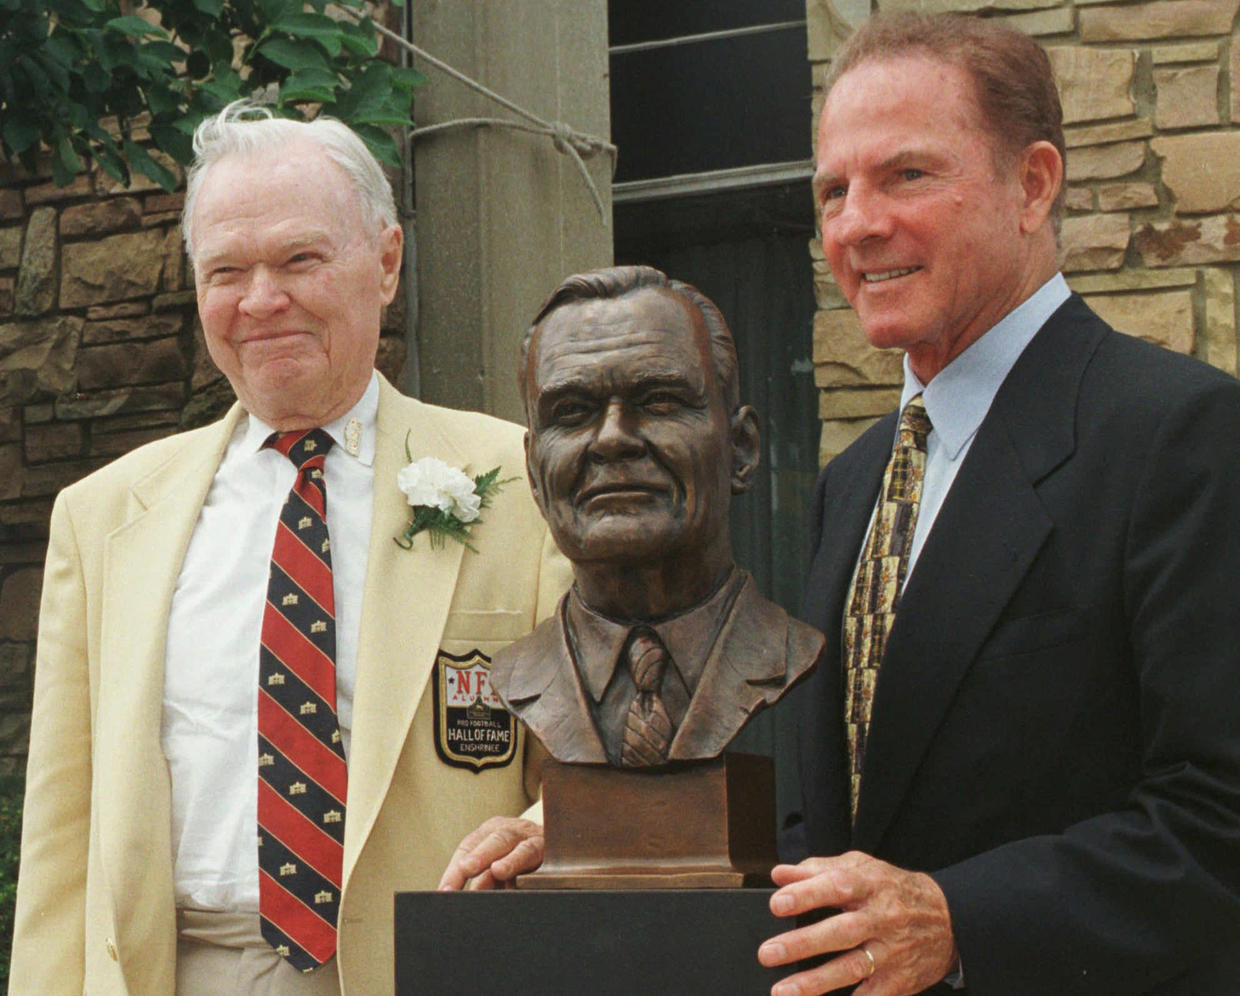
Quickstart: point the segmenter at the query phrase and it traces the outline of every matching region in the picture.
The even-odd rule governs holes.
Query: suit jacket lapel
[[[962,679],[1053,527],[1036,493],[1036,485],[1072,454],[1075,444],[1075,410],[1080,378],[1104,328],[1075,296],[1053,315],[1020,358],[1000,390],[943,505],[907,585],[888,643],[876,690],[854,836],[855,846],[876,851]]]
[[[406,434],[414,459],[430,455],[460,467],[466,457],[438,429],[421,404],[398,394],[382,377],[377,421],[372,526],[359,636],[353,731],[350,754],[344,868],[346,881],[380,810],[416,711],[421,702],[437,654],[455,589],[465,547],[451,540],[435,549],[425,534],[417,537],[411,550],[401,548],[394,541],[408,523],[409,506],[396,484],[397,473],[406,463]]]
[[[236,405],[223,421],[205,430],[194,443],[176,451],[168,461],[131,486],[134,513],[129,522],[105,538],[101,616],[99,696],[96,719],[98,743],[108,748],[95,754],[98,784],[104,787],[99,807],[100,845],[113,896],[128,898],[118,908],[118,928],[146,933],[151,944],[161,940],[171,914],[172,893],[171,868],[149,860],[152,827],[170,852],[171,791],[160,740],[168,611],[186,551],[202,505],[228,441],[243,412]],[[166,888],[133,889],[133,883],[150,879],[152,875],[167,877]],[[144,947],[146,942],[130,933],[126,936]]]

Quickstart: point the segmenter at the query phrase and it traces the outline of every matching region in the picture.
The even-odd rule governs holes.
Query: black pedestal
[[[757,963],[756,950],[764,940],[793,926],[769,913],[770,889],[645,890],[641,891],[515,891],[447,893],[397,893],[395,915],[396,996],[448,993],[466,996],[558,996],[562,994],[604,996],[763,994],[791,969],[768,970]]]

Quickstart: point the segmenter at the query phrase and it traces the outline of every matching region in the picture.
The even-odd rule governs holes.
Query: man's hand
[[[856,996],[900,996],[917,993],[940,981],[957,966],[958,957],[945,896],[934,881],[925,874],[905,871],[858,851],[831,858],[810,858],[797,865],[778,865],[771,873],[778,890],[771,896],[771,911],[777,916],[788,917],[824,908],[839,910],[820,921],[773,937],[759,948],[758,960],[767,967],[791,964],[816,955],[840,953],[820,966],[789,976],[772,987],[772,996],[815,996],[859,983]]]
[[[510,886],[517,875],[535,870],[542,862],[544,855],[544,841],[543,828],[530,820],[512,817],[493,817],[465,837],[454,853],[437,886],[440,891],[496,889]]]

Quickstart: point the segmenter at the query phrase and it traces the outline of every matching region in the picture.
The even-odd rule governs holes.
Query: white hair
[[[399,223],[391,187],[378,162],[359,136],[339,120],[324,116],[308,122],[276,117],[270,107],[243,99],[232,102],[217,115],[203,120],[195,130],[193,138],[194,160],[187,172],[186,192],[181,225],[186,250],[193,261],[192,220],[197,197],[206,174],[211,166],[229,155],[250,155],[277,149],[299,140],[308,140],[320,146],[329,159],[343,170],[358,198],[363,226],[376,238],[382,229]]]

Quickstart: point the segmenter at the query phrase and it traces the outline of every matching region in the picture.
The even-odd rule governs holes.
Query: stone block
[[[1085,186],[1073,186],[1066,189],[1064,197],[1065,208],[1069,211],[1091,211],[1095,210],[1093,189]]]
[[[815,315],[813,330],[813,352],[815,384],[820,388],[867,385],[889,385],[901,383],[903,378],[902,350],[877,350],[868,343],[854,312],[850,310],[819,312]]]
[[[1027,35],[1034,37],[1051,35],[1068,34],[1074,31],[1075,25],[1072,11],[1064,6],[1046,10],[1010,15],[1004,18],[1005,23]]]
[[[143,199],[143,208],[146,213],[160,214],[170,212],[181,212],[184,206],[185,195],[183,191],[170,194],[164,193],[150,194]]]
[[[124,432],[94,433],[92,437],[91,452],[92,457],[116,458],[142,445],[169,436],[177,431],[177,426],[165,426]]]
[[[1155,0],[1147,3],[1130,3],[1085,9],[1078,12],[1081,40],[1088,43],[1142,40],[1162,40],[1179,36],[1194,37],[1229,34],[1240,0]]]
[[[44,561],[47,548],[45,539],[29,542],[21,542],[6,540],[0,540],[0,566],[23,565],[41,565]],[[0,688],[4,687],[0,682]]]
[[[33,317],[51,310],[56,304],[55,274],[57,258],[56,211],[51,207],[39,207],[33,211],[27,224],[13,308],[17,314],[26,317]]]
[[[1203,332],[1205,343],[1205,359],[1214,366],[1234,375],[1240,372],[1238,361],[1238,341],[1236,315],[1236,295],[1235,278],[1232,272],[1211,266],[1202,272],[1204,293],[1203,322]]]
[[[1068,272],[1084,270],[1117,269],[1121,266],[1131,237],[1129,221],[1127,215],[1098,214],[1064,220],[1061,233],[1061,241],[1064,251],[1063,269]]]
[[[824,422],[821,429],[819,445],[819,466],[823,467],[832,459],[854,442],[879,419],[860,419]]]
[[[9,318],[13,316],[15,305],[15,280],[11,277],[0,277],[0,318]]]
[[[101,435],[170,427],[175,428],[179,420],[179,413],[164,411],[162,412],[148,412],[97,419],[92,422],[92,436],[96,439]]]
[[[70,206],[63,209],[60,219],[60,232],[62,236],[99,235],[137,227],[142,219],[141,205],[137,197],[115,197],[103,200]]]
[[[15,536],[20,538],[39,538],[46,540],[52,507],[51,499],[35,499],[15,502],[6,505],[2,522],[0,524],[3,528],[6,539],[12,540]]]
[[[1154,64],[1159,65],[1171,63],[1181,63],[1217,61],[1219,57],[1219,43],[1212,41],[1206,42],[1184,43],[1156,46],[1151,49],[1151,57]]]
[[[1218,215],[1195,220],[1178,220],[1162,223],[1147,223],[1134,233],[1133,243],[1146,267],[1181,266],[1240,261],[1240,219],[1233,215]]]
[[[28,427],[25,432],[24,449],[26,459],[29,464],[44,463],[55,460],[77,459],[83,456],[83,430],[81,424],[76,422],[58,423],[53,422],[46,425]]]
[[[0,189],[0,219],[9,220],[14,220],[22,218],[26,212],[21,192],[16,189]]]
[[[97,305],[89,307],[86,312],[86,318],[90,321],[100,321],[115,318],[130,317],[147,314],[150,309],[146,302],[138,301],[134,302],[123,302],[105,305]]]
[[[0,640],[25,641],[34,640],[37,634],[37,617],[42,584],[42,572],[36,568],[19,568],[6,574],[0,584]]]
[[[0,445],[0,500],[7,502],[20,496],[25,469],[20,442]],[[8,526],[9,509],[6,505],[4,518]]]
[[[42,396],[55,395],[71,389],[75,382],[75,362],[81,333],[82,319],[71,316],[60,316],[39,321],[0,324],[0,406],[25,404]]]
[[[1174,129],[1218,124],[1220,120],[1218,97],[1219,69],[1217,65],[1176,68],[1161,68],[1154,71],[1156,94],[1155,122],[1160,129]]]
[[[1240,42],[1233,42],[1230,47],[1229,64],[1230,90],[1230,120],[1232,124],[1240,124]]]
[[[1117,144],[1093,146],[1071,150],[1067,156],[1066,177],[1069,182],[1078,182],[1091,179],[1113,179],[1128,175],[1140,169],[1145,163],[1146,147],[1144,142],[1126,142]]]
[[[50,497],[102,466],[107,461],[90,459],[73,461],[55,462],[26,468],[22,485],[22,497]]]
[[[155,312],[175,309],[181,309],[196,308],[196,292],[192,289],[159,294],[152,299],[151,307]]]
[[[179,335],[184,328],[185,316],[177,312],[161,312],[132,318],[120,318],[86,322],[83,328],[82,341],[83,346],[103,345],[132,340],[141,340]]]
[[[1047,50],[1060,91],[1065,123],[1128,116],[1134,114],[1135,106],[1131,91],[1136,64],[1135,52],[1126,50],[1085,48],[1077,46],[1053,46]]]
[[[30,688],[32,675],[32,656],[29,643],[0,642],[0,689]]]
[[[223,416],[236,399],[230,385],[224,378],[220,377],[216,381],[195,390],[180,412],[179,429],[189,429],[208,424]]]
[[[1240,132],[1213,132],[1207,133],[1161,136],[1151,141],[1152,151],[1162,159],[1161,179],[1174,199],[1175,212],[1179,214],[1214,213],[1240,209]]]
[[[1152,136],[1156,132],[1150,122],[1142,118],[1065,129],[1065,144],[1068,150],[1085,146],[1113,144]]]
[[[135,384],[155,383],[183,379],[189,371],[189,365],[181,349],[178,338],[163,338],[154,340],[83,348],[79,351],[77,366],[79,390],[89,391]]]
[[[179,226],[175,225],[165,231],[164,253],[165,265],[162,283],[162,290],[170,292],[179,292],[184,288],[187,263]]]
[[[1199,271],[1194,268],[1176,269],[1130,269],[1114,273],[1071,276],[1068,281],[1072,289],[1082,295],[1139,290],[1153,290],[1174,287],[1196,287]]]
[[[823,422],[881,417],[899,407],[901,388],[880,388],[876,389],[848,389],[826,390],[819,392],[819,417]]]
[[[193,350],[192,359],[193,369],[191,381],[191,389],[195,391],[219,380],[222,376],[221,372],[211,359],[206,343],[200,320],[195,316],[193,323]]]
[[[1055,7],[1059,5],[1060,0],[879,0],[877,6],[880,11],[909,11],[929,13],[968,13],[998,11],[1023,11]]]
[[[78,393],[58,398],[55,403],[55,415],[60,419],[94,418],[112,415],[152,411],[179,410],[185,402],[185,389],[183,383],[177,382],[94,392],[89,394]]]
[[[1106,212],[1123,211],[1151,207],[1157,207],[1159,202],[1157,192],[1153,184],[1141,182],[1130,182],[1128,183],[1114,183],[1100,185],[1097,190],[1099,209]]]
[[[62,259],[61,306],[67,308],[87,306],[112,301],[148,296],[157,292],[165,263],[163,233],[157,230],[145,230],[137,232],[113,235],[94,242],[71,243],[65,246]]]
[[[1193,294],[1189,288],[1146,293],[1103,295],[1085,297],[1087,303],[1106,321],[1118,330],[1185,354],[1192,354],[1195,341],[1193,314]]]
[[[23,229],[19,226],[9,226],[0,229],[0,269],[14,269],[20,266]]]
[[[62,187],[53,182],[49,182],[26,188],[24,192],[26,206],[54,203],[95,196],[94,182],[89,174],[79,174],[69,185]]]
[[[829,60],[844,41],[869,12],[867,2],[864,10],[850,10],[848,4],[839,0],[807,0],[806,6],[807,18],[807,53],[810,61],[819,62]]]
[[[21,408],[16,406],[0,407],[0,443],[19,442],[22,437],[23,428]]]

